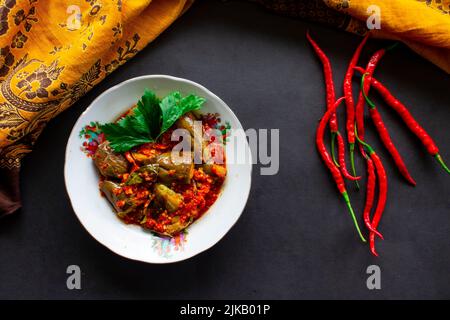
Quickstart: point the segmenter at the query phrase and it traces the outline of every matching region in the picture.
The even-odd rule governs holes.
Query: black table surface
[[[450,298],[450,179],[392,111],[381,111],[400,151],[418,184],[415,188],[408,186],[393,166],[370,124],[366,135],[384,160],[389,179],[388,203],[380,228],[386,240],[377,242],[380,258],[372,257],[367,246],[359,242],[344,204],[317,153],[314,145],[315,127],[324,110],[324,87],[320,64],[305,39],[305,33],[308,28],[331,58],[339,92],[347,63],[361,38],[316,24],[274,15],[253,4],[236,1],[199,1],[155,41],[48,125],[36,144],[34,150],[23,162],[21,177],[23,207],[19,213],[0,221],[0,298],[75,298],[236,299],[357,299]],[[190,79],[204,85],[223,99],[233,109],[245,128],[280,128],[280,169],[277,175],[263,177],[255,164],[249,201],[239,221],[216,246],[189,260],[170,265],[154,265],[131,261],[116,255],[95,241],[80,224],[72,209],[65,189],[63,173],[65,147],[70,132],[79,115],[103,91],[127,79],[145,74],[166,74]],[[441,148],[443,156],[450,160],[450,139],[447,122],[450,118],[450,79],[446,73],[405,47],[401,46],[384,57],[376,75],[405,103],[431,134]],[[81,290],[68,290],[66,268],[70,265],[79,265],[82,271]],[[374,263],[381,268],[381,290],[368,290],[366,268]],[[362,212],[365,192],[349,188],[356,212]],[[374,50],[387,44],[383,41],[371,40],[361,58],[364,63]],[[359,171],[364,171],[362,159],[357,158]]]

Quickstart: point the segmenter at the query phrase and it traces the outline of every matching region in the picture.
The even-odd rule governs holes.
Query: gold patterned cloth
[[[19,174],[20,162],[24,155],[30,152],[32,146],[48,121],[70,106],[106,76],[132,57],[154,39],[183,13],[191,4],[193,0],[75,0],[71,1],[57,0],[0,0],[0,216],[12,213],[20,207],[19,190]]]
[[[397,40],[401,41],[422,56],[429,60],[448,73],[450,73],[450,0],[250,0],[257,2],[278,13],[290,16],[319,22],[343,29],[347,31],[363,35],[367,32],[367,21],[370,16],[378,15],[380,24],[379,29],[375,28],[371,32],[374,37]]]

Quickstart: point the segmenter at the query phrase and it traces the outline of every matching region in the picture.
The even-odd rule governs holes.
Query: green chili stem
[[[354,143],[350,143],[349,145],[350,151],[350,157],[352,172],[353,176],[357,177],[355,165],[354,153],[355,145]],[[357,180],[355,180],[355,183],[358,190],[360,189],[360,188],[359,184]]]
[[[361,140],[358,135],[356,126],[355,128],[355,136],[358,142],[362,144],[367,150],[369,154],[371,154],[375,153],[374,149],[367,143]]]
[[[337,132],[332,131],[331,134],[331,152],[333,161],[336,166],[337,167],[339,168],[340,167],[336,159],[335,150],[335,144]]]
[[[445,163],[439,153],[434,156],[445,171],[450,174],[450,170]]]
[[[364,90],[364,81],[367,74],[368,76],[368,73],[364,73],[361,79],[361,89],[363,96],[365,99],[367,103],[371,109],[375,109],[376,107],[375,105],[369,98],[366,94]]]
[[[355,226],[355,227],[362,242],[366,243],[366,240],[362,234],[357,220],[354,212],[347,192],[346,191],[342,193],[342,194],[346,203],[347,207],[349,211]]]

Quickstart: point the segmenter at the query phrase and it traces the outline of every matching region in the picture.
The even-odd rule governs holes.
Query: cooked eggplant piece
[[[144,182],[148,182],[155,181],[158,175],[158,166],[154,164],[150,164],[141,167],[137,170],[131,173],[125,183],[126,185],[130,185],[139,184]]]
[[[194,138],[197,133],[201,138],[202,134],[202,127],[200,126],[196,126],[194,125],[197,120],[194,115],[190,112],[188,112],[179,118],[176,122],[177,129],[178,128],[186,129]]]
[[[177,210],[181,205],[183,201],[183,197],[182,195],[177,193],[163,184],[158,183],[155,186],[154,192],[155,191],[156,200],[164,204],[165,208],[170,212],[173,212]]]
[[[191,149],[194,151],[200,153],[195,155],[200,159],[202,158],[203,150],[207,145],[203,138],[203,128],[201,124],[197,125],[196,126],[195,121],[198,121],[196,117],[190,112],[188,112],[178,119],[176,123],[177,128],[184,129],[190,133],[191,137]],[[201,150],[195,150],[196,146],[201,146]]]
[[[227,172],[227,170],[225,166],[212,163],[206,163],[208,164],[203,164],[202,167],[204,172],[210,175],[220,177],[218,178],[223,178],[226,176]]]
[[[128,168],[128,163],[124,156],[120,154],[114,152],[109,145],[109,142],[105,141],[98,146],[97,150],[94,155],[94,162],[101,174],[106,177],[113,178],[117,178],[121,175],[127,172]]]
[[[173,236],[177,234],[186,228],[191,224],[193,220],[191,219],[183,223],[180,220],[179,216],[173,216],[171,220],[171,224],[170,224],[165,227],[165,231],[164,234],[169,236]]]
[[[100,183],[100,189],[106,196],[113,206],[119,216],[120,217],[124,217],[129,213],[136,209],[137,205],[132,199],[123,192],[120,192],[121,188],[119,184],[111,181],[105,180]],[[118,202],[121,202],[122,200],[124,205],[118,206]]]
[[[138,208],[138,209],[131,211],[128,213],[127,214],[127,218],[132,220],[135,223],[141,223],[145,218],[145,210],[141,207]]]
[[[139,174],[136,170],[135,172],[131,173],[125,183],[125,185],[129,186],[130,185],[134,185],[139,184],[144,182],[144,180]]]
[[[193,176],[194,170],[194,164],[192,156],[192,153],[185,153],[181,156],[174,157],[173,152],[168,152],[160,155],[154,160],[159,167],[158,174],[159,181],[166,183],[170,183],[174,181],[181,181],[187,184],[189,184]]]
[[[150,164],[155,162],[156,155],[148,155],[138,152],[131,152],[132,157],[138,162],[141,164],[146,165]]]
[[[176,180],[174,176],[173,171],[167,170],[161,167],[160,167],[158,171],[158,181],[159,181],[164,184],[170,185],[172,183]]]

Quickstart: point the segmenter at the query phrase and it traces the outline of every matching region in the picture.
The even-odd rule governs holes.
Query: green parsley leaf
[[[137,117],[141,117],[144,118],[148,128],[148,132],[149,132],[152,138],[156,139],[159,133],[161,124],[161,110],[159,106],[160,101],[152,91],[146,89],[140,101],[138,102],[137,107],[134,113]]]
[[[182,98],[180,92],[173,92],[161,100],[160,104],[162,115],[162,124],[161,128],[160,135],[170,128],[180,117],[186,113],[191,111],[200,109],[205,101],[205,99],[192,94]]]
[[[179,106],[182,110],[182,114],[192,111],[200,109],[201,107],[205,101],[205,99],[201,97],[191,94],[184,98],[179,102]]]
[[[106,139],[110,142],[110,146],[114,151],[119,153],[127,151],[136,146],[146,143],[153,142],[154,140],[148,136],[142,135],[138,132],[132,128],[128,127],[124,127],[118,123],[109,123],[101,126],[102,131],[105,135]]]
[[[184,113],[200,109],[205,99],[192,94],[183,98],[179,92],[173,92],[169,94],[161,100],[151,91],[146,89],[144,94],[130,114],[115,123],[109,123],[99,126],[101,131],[105,134],[106,139],[110,142],[110,145],[115,152],[125,152],[132,148],[145,143],[154,142],[178,120]]]
[[[181,99],[181,94],[178,92],[172,92],[160,101],[160,105],[162,118],[162,122],[161,129],[159,135],[163,134],[163,133],[169,129],[182,114],[182,109],[177,107]]]

